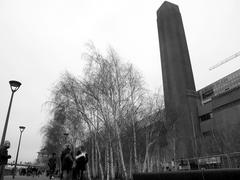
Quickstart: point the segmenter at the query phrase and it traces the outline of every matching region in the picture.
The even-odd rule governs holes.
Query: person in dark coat
[[[83,180],[84,172],[86,170],[86,166],[88,161],[88,154],[85,152],[83,152],[79,150],[78,152],[77,150],[76,157],[76,166],[75,168],[77,180]]]
[[[62,152],[61,156],[62,172],[62,179],[65,180],[71,180],[72,178],[72,171],[74,159],[73,154],[71,148],[71,147],[68,143],[65,147],[65,148]]]
[[[49,177],[50,179],[54,178],[54,176],[56,168],[57,159],[56,158],[56,153],[52,153],[52,155],[49,159],[48,161],[49,171]]]
[[[8,150],[10,147],[10,141],[6,140],[2,146],[0,146],[0,176],[4,175],[3,174],[3,171],[5,166],[8,162],[8,159],[12,158],[11,157],[11,155],[8,155]]]
[[[10,147],[10,142],[6,140],[3,145],[3,146],[0,147],[0,165],[6,165],[8,161],[8,159],[12,158],[11,157],[11,155],[8,155],[8,150]]]

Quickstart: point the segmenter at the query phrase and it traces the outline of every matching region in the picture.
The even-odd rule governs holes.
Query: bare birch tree
[[[93,44],[89,44],[89,50],[84,56],[87,62],[83,78],[78,78],[67,72],[63,74],[53,91],[53,97],[51,100],[53,104],[52,110],[55,112],[60,106],[64,107],[64,114],[65,118],[62,124],[63,131],[69,131],[69,139],[76,147],[76,144],[86,144],[89,153],[91,154],[88,169],[89,177],[100,177],[102,180],[115,178],[121,172],[123,178],[131,177],[131,173],[140,171],[141,167],[141,152],[140,140],[137,134],[140,128],[138,124],[144,118],[146,119],[157,113],[157,107],[161,106],[162,102],[157,102],[156,97],[152,97],[152,106],[146,106],[146,96],[147,92],[144,88],[143,80],[140,74],[135,70],[131,64],[123,63],[120,58],[114,50],[110,48],[105,56],[98,51]],[[149,147],[156,142],[155,138],[151,134],[149,141],[145,146]],[[153,162],[148,148],[145,155],[146,161]],[[133,167],[130,172],[126,170],[129,166]]]

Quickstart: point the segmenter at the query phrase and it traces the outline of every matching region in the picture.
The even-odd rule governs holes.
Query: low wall
[[[211,180],[215,179],[222,180],[240,180],[240,169],[236,169],[220,169],[202,170],[182,171],[163,172],[161,173],[143,173],[133,174],[133,179],[136,180]]]
[[[4,176],[7,176],[12,175],[12,170],[8,169],[4,169]]]

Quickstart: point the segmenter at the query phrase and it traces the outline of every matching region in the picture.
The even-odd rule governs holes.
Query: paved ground
[[[34,178],[30,176],[31,177],[23,176],[16,176],[14,180],[49,180],[49,178],[45,176],[41,176],[38,178],[39,177],[34,177]],[[5,175],[4,180],[13,180],[12,177],[13,176],[6,176]],[[54,178],[54,180],[60,180],[58,178]]]

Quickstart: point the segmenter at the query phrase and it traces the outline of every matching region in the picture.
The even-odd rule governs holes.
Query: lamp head
[[[23,132],[26,127],[23,126],[19,126],[20,132]]]
[[[22,84],[18,81],[13,80],[9,81],[9,82],[12,92],[16,92],[19,88],[21,85]]]

